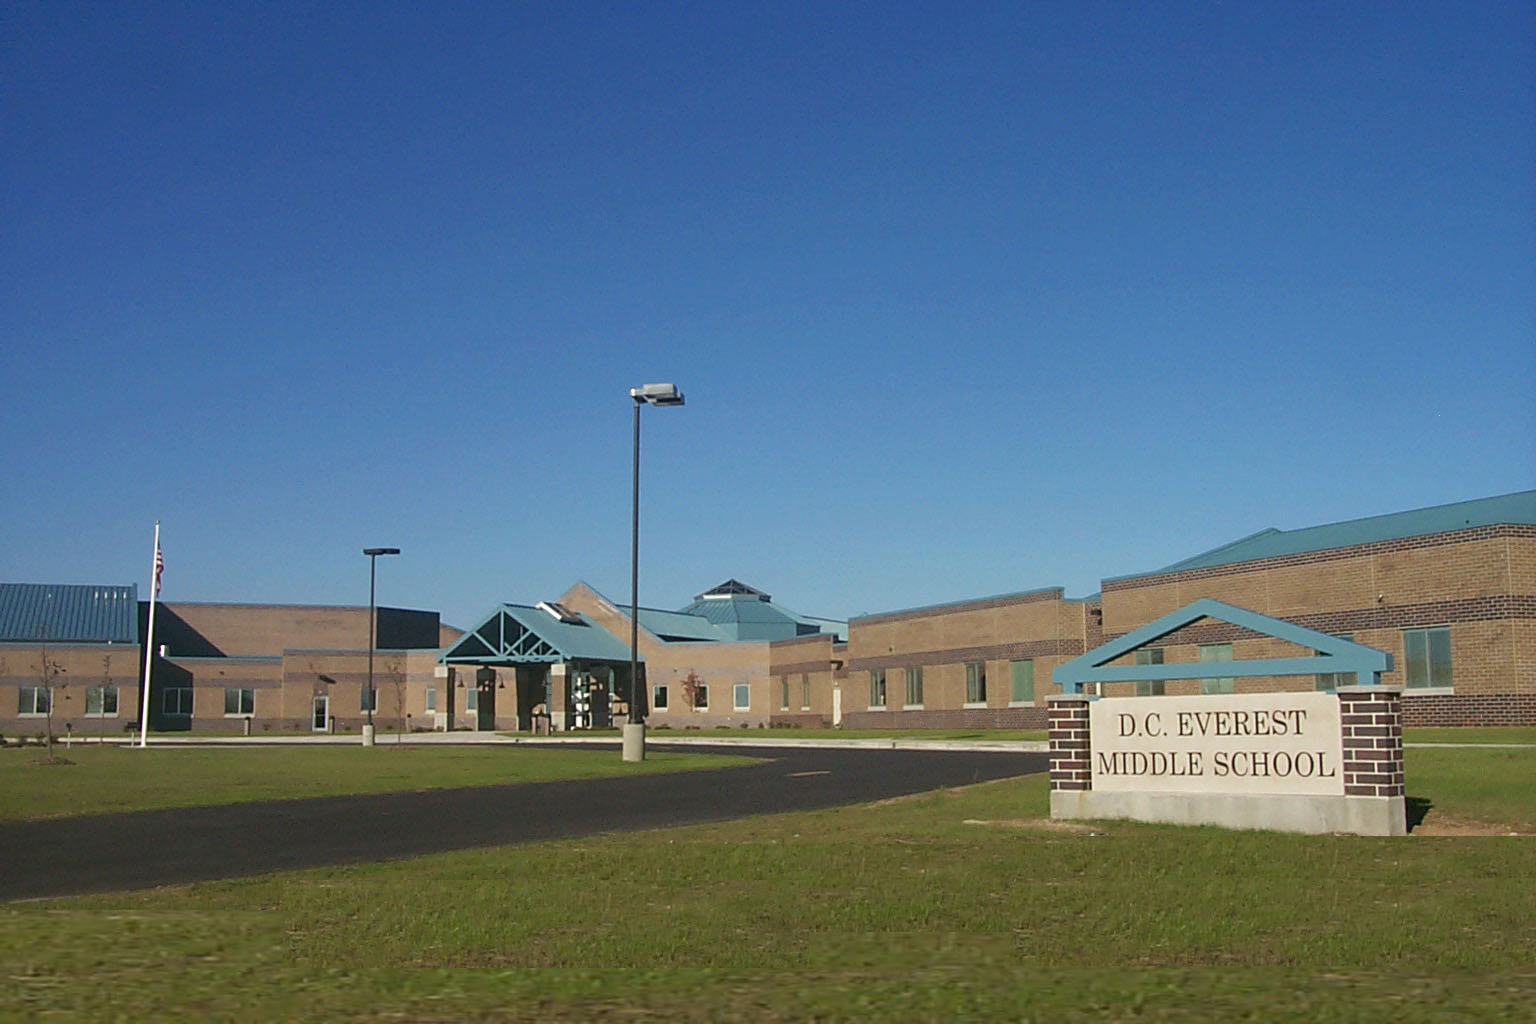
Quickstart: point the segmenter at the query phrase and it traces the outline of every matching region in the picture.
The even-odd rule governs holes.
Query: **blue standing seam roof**
[[[139,637],[137,586],[0,583],[0,642],[97,643],[138,644]]]
[[[1536,490],[1532,490],[1286,531],[1272,527],[1159,569],[1106,578],[1121,580],[1278,557],[1501,524],[1536,524]]]

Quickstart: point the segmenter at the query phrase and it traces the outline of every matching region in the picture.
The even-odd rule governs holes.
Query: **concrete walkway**
[[[916,737],[832,737],[826,738],[774,737],[767,729],[762,737],[726,737],[678,735],[669,731],[648,733],[647,746],[688,747],[741,747],[779,749],[825,749],[918,750],[1048,753],[1047,740],[933,740]],[[613,746],[620,742],[617,734],[588,735],[558,734],[553,736],[459,731],[377,735],[377,745],[460,745],[477,744],[580,745]],[[149,746],[329,745],[356,746],[362,742],[359,734],[218,736],[164,735],[151,736]]]

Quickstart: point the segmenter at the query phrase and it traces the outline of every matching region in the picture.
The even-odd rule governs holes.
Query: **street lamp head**
[[[674,383],[653,383],[630,389],[630,396],[638,403],[645,403],[660,406],[676,406],[684,404],[684,396]]]
[[[381,548],[365,548],[362,553],[366,556],[396,555],[400,554],[400,549],[396,548]]]

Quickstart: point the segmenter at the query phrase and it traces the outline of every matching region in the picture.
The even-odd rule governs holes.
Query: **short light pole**
[[[630,389],[634,410],[632,495],[631,626],[630,693],[628,722],[622,727],[622,760],[627,761],[643,761],[645,753],[645,726],[641,708],[643,696],[638,675],[638,583],[640,456],[640,410],[643,405],[680,406],[684,404],[684,396],[673,383],[656,383]]]
[[[373,708],[376,701],[374,682],[374,655],[376,636],[376,613],[375,598],[376,560],[379,555],[400,555],[400,548],[364,548],[362,553],[370,558],[369,646],[368,655],[368,675],[366,697],[366,721],[363,727],[362,745],[366,747],[374,746],[375,739],[375,729],[373,719]]]

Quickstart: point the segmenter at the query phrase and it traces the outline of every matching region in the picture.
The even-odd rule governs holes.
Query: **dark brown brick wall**
[[[1052,790],[1067,790],[1084,791],[1092,789],[1090,721],[1088,700],[1053,698],[1049,708],[1050,783]]]
[[[851,729],[931,728],[936,729],[1042,729],[1047,727],[1047,708],[1023,706],[1002,708],[866,711],[844,712],[842,726]]]
[[[1402,728],[1403,720],[1401,695],[1395,692],[1373,693],[1341,690],[1337,695],[1340,702],[1345,796],[1401,797],[1405,793]]]
[[[1403,724],[1410,727],[1536,726],[1536,694],[1432,695],[1414,695],[1410,692],[1403,697]]]

